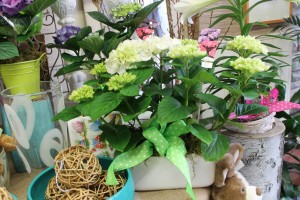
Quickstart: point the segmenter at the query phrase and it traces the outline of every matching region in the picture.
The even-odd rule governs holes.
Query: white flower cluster
[[[252,53],[257,53],[257,54],[261,53],[266,55],[268,54],[268,50],[266,46],[262,44],[261,43],[261,42],[254,37],[248,36],[239,36],[241,35],[234,37],[234,40],[228,42],[227,45],[227,49],[231,50],[244,51],[249,51]]]
[[[181,40],[177,39],[173,39],[165,36],[160,38],[160,37],[153,36],[145,40],[126,40],[120,44],[116,49],[110,52],[109,57],[105,62],[105,65],[108,73],[113,74],[117,73],[122,74],[126,72],[126,69],[131,69],[137,67],[133,64],[136,62],[147,61],[163,52],[167,52],[175,46],[181,44]]]

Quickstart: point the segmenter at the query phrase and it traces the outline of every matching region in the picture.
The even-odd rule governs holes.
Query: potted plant
[[[30,39],[30,37],[39,32],[42,26],[42,11],[55,2],[55,0],[37,0],[33,1],[27,0],[20,0],[16,1],[6,1],[0,3],[0,9],[1,13],[0,20],[1,27],[0,32],[0,65],[1,75],[4,81],[5,87],[10,87],[30,82],[34,82],[36,86],[35,88],[26,88],[22,91],[15,91],[15,93],[23,92],[24,93],[31,93],[39,90],[39,78],[40,58],[42,57],[42,53],[38,52],[31,46],[31,48],[24,50],[25,49],[20,50],[21,44],[25,42],[33,45]]]
[[[269,82],[276,81],[275,76],[276,69],[267,67],[259,59],[249,60],[249,68],[258,64],[263,69],[257,69],[254,73],[240,74],[245,78],[247,84],[239,87],[243,80],[236,75],[240,70],[230,66],[230,61],[238,60],[236,56],[216,58],[215,65],[222,65],[225,69],[224,73],[214,73],[214,69],[207,69],[202,66],[202,60],[207,53],[199,50],[197,41],[172,39],[167,37],[160,38],[151,37],[144,41],[140,40],[125,40],[114,42],[117,37],[108,37],[111,33],[105,33],[103,37],[110,39],[109,44],[115,44],[116,49],[108,48],[103,48],[99,56],[103,53],[106,57],[89,65],[92,72],[99,78],[88,82],[81,88],[70,95],[70,99],[79,102],[75,106],[67,108],[56,116],[54,120],[68,120],[81,115],[90,116],[92,120],[98,119],[103,122],[101,140],[107,140],[119,153],[110,167],[107,179],[107,184],[116,184],[113,174],[114,171],[130,168],[153,156],[162,156],[170,160],[182,173],[187,180],[187,193],[195,199],[192,189],[187,161],[185,156],[187,152],[201,154],[207,161],[214,161],[219,159],[227,152],[228,142],[225,136],[219,133],[236,107],[243,107],[236,115],[255,114],[266,111],[265,107],[257,104],[252,106],[238,105],[238,101],[242,98],[244,93],[250,88],[247,81],[254,79],[253,85],[267,77]],[[209,105],[209,109],[213,110],[213,116],[208,119],[197,120],[192,117],[193,113],[197,111],[199,103]],[[104,121],[104,117],[112,112],[118,112],[123,116],[124,125],[118,125]],[[83,63],[88,64],[83,59],[78,63],[74,62],[60,71],[58,75],[71,70],[78,70]],[[256,38],[245,38],[258,44],[260,50],[257,54],[264,55],[266,48]],[[101,14],[91,14],[112,27],[120,28],[115,24],[104,20]],[[142,122],[139,116],[148,110],[151,114],[148,120]],[[224,99],[215,95],[218,90],[225,90],[229,95]],[[78,40],[82,34],[80,31],[72,41],[80,45]],[[227,68],[230,72],[236,70],[232,77],[225,77]],[[244,55],[244,60],[254,52],[250,49]],[[209,84],[208,91],[202,91],[202,84]],[[230,78],[239,78],[239,81],[231,81]],[[220,61],[226,60],[225,64]],[[258,90],[253,93],[258,94]]]

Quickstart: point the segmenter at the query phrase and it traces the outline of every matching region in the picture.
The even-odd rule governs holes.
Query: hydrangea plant
[[[227,152],[229,144],[226,137],[219,133],[224,124],[229,121],[230,114],[234,112],[236,116],[265,112],[267,108],[262,105],[243,106],[238,103],[242,99],[259,95],[257,90],[253,91],[253,88],[268,87],[271,82],[282,83],[276,80],[277,68],[272,61],[272,55],[278,55],[266,51],[266,47],[257,38],[247,37],[230,37],[233,41],[229,43],[227,49],[236,53],[238,55],[218,57],[214,63],[215,67],[220,66],[223,70],[215,72],[215,68],[209,69],[203,68],[202,60],[208,52],[200,50],[198,41],[189,39],[183,40],[166,37],[161,38],[153,36],[145,40],[126,40],[118,41],[116,48],[110,48],[110,51],[101,51],[106,57],[91,65],[92,73],[97,75],[97,79],[85,83],[89,89],[80,89],[71,94],[72,98],[78,100],[79,104],[65,109],[53,119],[58,120],[68,120],[81,115],[90,116],[92,120],[100,120],[104,123],[101,127],[103,132],[100,140],[106,140],[118,151],[118,155],[114,160],[108,171],[107,184],[117,184],[114,172],[135,166],[154,155],[163,156],[170,160],[183,174],[187,180],[187,193],[194,199],[186,156],[187,150],[201,154],[207,161],[215,161],[221,158]],[[199,104],[207,104],[214,114],[211,118],[202,120],[193,118],[193,114],[199,111]],[[123,120],[123,125],[105,121],[104,117],[112,112],[119,112]],[[151,113],[149,119],[143,121],[138,117],[147,111]],[[221,90],[225,91],[228,95],[224,98],[218,97],[216,93]],[[104,20],[108,24],[123,31],[124,27],[120,28],[119,21],[115,25]],[[83,29],[73,40],[78,40],[82,34]],[[259,56],[263,57],[260,62],[255,58]],[[207,91],[203,89],[203,85],[208,85]],[[186,16],[196,13],[195,9]],[[193,5],[193,1],[185,1]],[[245,49],[239,47],[246,44]],[[254,68],[253,68],[253,64],[260,64]],[[96,12],[91,15],[96,18]],[[94,93],[91,97],[91,87]],[[188,144],[193,143],[193,148]],[[132,26],[125,30],[131,30]],[[206,1],[210,3],[214,1]]]
[[[47,47],[52,48],[66,49],[70,53],[63,53],[62,57],[68,64],[61,68],[54,76],[58,76],[79,70],[81,70],[83,66],[92,70],[92,73],[96,73],[97,69],[92,69],[96,66],[104,61],[112,50],[116,49],[121,42],[130,38],[135,31],[143,21],[162,1],[157,1],[143,8],[137,3],[119,4],[116,8],[112,9],[109,16],[107,16],[100,12],[96,11],[88,13],[91,17],[107,26],[109,31],[101,30],[94,30],[89,26],[80,28],[73,26],[66,26],[56,32],[57,36],[54,38],[55,44],[48,44]],[[127,52],[129,53],[132,51],[127,48]]]
[[[228,148],[228,142],[224,136],[218,134],[218,130],[208,130],[191,115],[198,110],[197,105],[201,99],[210,100],[210,96],[201,92],[201,84],[210,83],[220,87],[228,87],[220,82],[217,77],[201,66],[201,59],[206,56],[206,51],[200,51],[197,40],[183,40],[152,36],[145,40],[124,40],[116,49],[111,51],[105,62],[101,62],[94,68],[98,78],[87,83],[85,87],[76,90],[70,95],[71,99],[79,101],[78,105],[65,109],[54,118],[66,120],[81,115],[90,116],[92,120],[100,119],[103,123],[101,127],[103,131],[101,139],[107,140],[119,153],[108,170],[107,184],[116,184],[114,172],[135,166],[153,155],[163,156],[170,160],[184,175],[187,179],[187,192],[195,200],[191,185],[189,171],[185,156],[188,143],[184,138],[192,136],[199,144],[194,151],[202,154],[208,160],[213,161],[221,158]],[[124,124],[120,125],[106,122],[103,118],[111,112],[121,113]],[[147,111],[151,113],[150,119],[144,121],[139,120],[139,115]],[[93,88],[94,96],[89,96]],[[225,106],[222,110],[229,111]]]

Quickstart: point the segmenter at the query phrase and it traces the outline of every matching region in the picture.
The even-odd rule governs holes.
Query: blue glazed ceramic
[[[48,168],[35,177],[33,181],[31,183],[27,192],[27,200],[45,200],[45,193],[48,183],[51,178],[55,176],[55,173],[53,167],[49,168]],[[109,200],[134,200],[134,192],[135,190],[132,175],[130,170],[125,170],[125,175],[127,179],[127,181],[123,188],[117,193],[113,196],[108,199]],[[102,169],[107,170],[112,161],[112,159],[103,157],[99,157],[99,161],[102,167]]]

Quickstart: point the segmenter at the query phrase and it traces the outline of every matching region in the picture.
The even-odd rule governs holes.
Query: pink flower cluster
[[[217,41],[220,34],[220,29],[206,28],[202,30],[199,36],[198,41],[200,50],[205,51],[206,51],[209,56],[213,58],[215,55],[217,48],[219,44],[219,42]]]
[[[141,27],[136,29],[136,32],[139,38],[142,38],[140,39],[145,40],[149,37],[154,33],[154,30],[149,28],[145,26],[146,27]]]

